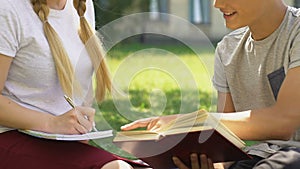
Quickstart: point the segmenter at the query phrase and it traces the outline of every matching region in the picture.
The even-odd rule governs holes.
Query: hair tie
[[[47,23],[49,21],[47,19],[43,21],[43,24]]]
[[[84,18],[84,15],[78,17],[83,18]]]

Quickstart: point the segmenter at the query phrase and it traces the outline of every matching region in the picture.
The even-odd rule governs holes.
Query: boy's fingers
[[[175,165],[180,169],[189,169],[183,162],[182,163],[180,159],[176,157],[172,157],[172,159]]]
[[[192,169],[200,169],[198,157],[198,155],[194,153],[193,154],[192,153],[190,157]],[[202,169],[202,165],[201,168]]]
[[[214,167],[213,163],[211,159],[208,159],[208,163],[209,169],[214,169]]]
[[[152,118],[149,123],[147,127],[147,130],[155,130],[161,126],[159,125],[158,124],[159,118]]]
[[[200,156],[201,164],[201,169],[208,169],[208,161],[206,155],[201,154]]]
[[[146,118],[148,119],[143,119],[135,121],[131,123],[127,124],[123,126],[121,126],[121,129],[124,130],[130,130],[142,127],[147,127],[151,120],[151,118]]]

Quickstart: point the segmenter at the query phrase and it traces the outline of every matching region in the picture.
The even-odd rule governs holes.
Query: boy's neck
[[[270,8],[266,14],[266,15],[261,18],[255,25],[249,26],[250,30],[252,34],[252,38],[255,40],[262,40],[266,38],[272,34],[275,30],[277,30],[283,21],[286,13],[287,7],[286,5],[282,3],[277,6],[273,7],[275,8]]]

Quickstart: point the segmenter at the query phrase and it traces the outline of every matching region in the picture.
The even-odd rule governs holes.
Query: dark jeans
[[[280,150],[268,158],[264,159],[260,157],[256,156],[253,156],[253,159],[249,160],[247,160],[239,161],[233,164],[229,169],[279,169],[299,169],[300,167],[300,148],[296,148],[288,147],[289,148],[284,148]]]

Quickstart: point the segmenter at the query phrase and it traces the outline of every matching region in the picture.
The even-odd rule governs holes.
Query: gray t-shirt
[[[289,69],[300,66],[300,36],[299,32],[300,26],[300,10],[290,7],[288,7],[285,17],[279,28],[264,40],[258,41],[253,40],[249,28],[245,27],[234,31],[225,37],[218,45],[216,51],[215,66],[215,70],[213,79],[213,83],[216,89],[221,92],[230,92],[231,94],[236,111],[241,111],[272,106],[276,101],[277,95],[286,73]],[[296,145],[300,147],[300,142],[289,142],[288,145]],[[300,140],[300,136],[296,133],[293,140]],[[288,143],[286,142],[282,142],[281,145]]]

